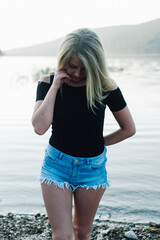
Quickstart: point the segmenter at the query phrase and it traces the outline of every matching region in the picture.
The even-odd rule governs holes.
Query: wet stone
[[[133,231],[127,231],[129,232],[125,232],[124,236],[129,239],[133,239],[137,240],[138,239],[136,235]]]
[[[9,213],[8,215],[0,217],[0,240],[5,240],[3,239],[10,240],[52,240],[52,233],[48,218],[45,214],[41,215],[39,212],[35,215],[15,214]],[[110,220],[103,221],[100,219],[94,222],[91,235],[91,240],[127,240],[131,239],[146,240],[160,240],[160,234],[159,232],[160,228],[158,228],[159,224],[158,223],[140,224],[116,222],[108,221]],[[133,232],[137,238],[133,238],[133,234],[126,235],[127,232]],[[131,238],[127,238],[130,236]]]
[[[160,224],[158,224],[154,222],[149,222],[149,226],[151,227],[160,228]]]
[[[152,233],[155,233],[160,234],[160,228],[153,227],[149,227],[145,229]]]
[[[41,217],[41,214],[39,213],[35,215],[35,218],[37,218]]]

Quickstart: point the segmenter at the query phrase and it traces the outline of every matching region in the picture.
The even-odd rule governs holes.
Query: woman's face
[[[84,65],[80,58],[77,56],[73,56],[69,61],[65,70],[66,70],[67,74],[71,77],[71,81],[79,83],[77,82],[80,82],[86,80],[86,73]]]

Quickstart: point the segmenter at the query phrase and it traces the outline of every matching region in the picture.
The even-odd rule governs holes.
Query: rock
[[[158,233],[156,234],[160,233],[160,229],[155,227],[148,227],[145,229],[153,233]]]
[[[38,212],[35,216],[35,218],[37,218],[41,217],[41,214],[39,213]]]
[[[130,229],[131,228],[135,227],[135,225],[136,224],[132,223],[130,224],[129,225]]]
[[[14,214],[9,212],[7,216],[9,218],[13,219],[14,218]]]
[[[113,226],[111,226],[107,229],[103,229],[101,230],[100,228],[100,232],[103,234],[108,234],[109,232],[114,230],[116,228]]]
[[[49,223],[48,217],[44,214],[37,213],[36,215],[19,214],[15,214],[9,213],[7,216],[0,215],[0,240],[48,240],[52,239],[52,234],[51,227]],[[140,224],[128,223],[99,220],[94,222],[91,236],[91,240],[108,240],[106,239],[113,240],[138,240],[136,239],[143,240],[156,240],[160,239],[160,229],[158,223],[150,222],[148,226],[148,224]]]
[[[138,239],[136,235],[133,231],[127,231],[129,232],[125,232],[124,236],[129,239]]]
[[[154,222],[149,222],[149,226],[151,227],[160,228],[160,224],[158,224]]]

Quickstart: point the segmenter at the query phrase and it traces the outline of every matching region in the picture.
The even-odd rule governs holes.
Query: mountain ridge
[[[98,28],[93,29],[99,36],[104,47],[105,52],[110,55],[118,54],[122,55],[127,54],[160,54],[160,18],[153,20],[143,23],[132,25],[125,25],[113,26]],[[11,56],[56,56],[57,54],[58,48],[63,38],[59,38],[54,40],[43,43],[36,44],[26,47],[13,49],[2,52],[6,55]]]

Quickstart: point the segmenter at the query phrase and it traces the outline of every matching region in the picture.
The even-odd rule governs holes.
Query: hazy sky
[[[0,0],[0,49],[3,50],[25,46],[50,41],[56,38],[63,36],[67,33],[77,28],[86,27],[93,28],[109,26],[132,24],[136,24],[160,18],[160,0],[78,0],[80,1],[74,0]]]

